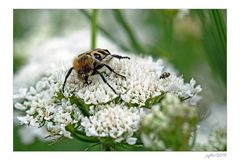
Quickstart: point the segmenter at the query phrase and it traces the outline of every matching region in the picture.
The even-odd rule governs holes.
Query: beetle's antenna
[[[73,67],[71,67],[68,71],[65,77],[65,78],[62,89],[62,93],[64,93],[64,90],[66,82],[73,69]]]

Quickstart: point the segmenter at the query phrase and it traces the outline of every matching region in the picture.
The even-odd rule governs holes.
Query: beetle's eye
[[[102,59],[100,55],[96,53],[95,52],[94,56],[97,60],[101,61]]]

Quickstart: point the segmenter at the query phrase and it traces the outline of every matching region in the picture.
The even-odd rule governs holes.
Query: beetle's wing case
[[[90,51],[89,55],[90,53],[92,57],[99,61],[100,61],[104,60],[105,61],[104,59],[109,55],[110,55],[110,52],[107,50],[102,49],[98,48],[97,49]]]
[[[96,51],[104,56],[110,55],[111,53],[106,49],[101,49],[99,48],[94,50]]]

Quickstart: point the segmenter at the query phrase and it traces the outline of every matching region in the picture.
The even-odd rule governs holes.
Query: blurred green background
[[[98,10],[97,15],[97,33],[100,33],[115,44],[124,51],[129,51],[138,54],[152,55],[156,59],[161,58],[167,61],[171,64],[183,75],[185,80],[189,81],[193,76],[203,88],[201,104],[201,109],[204,116],[209,115],[211,108],[211,104],[215,103],[226,108],[226,74],[226,18],[227,10],[217,10],[213,9],[209,10],[159,10]],[[14,75],[27,62],[28,58],[23,50],[19,50],[15,45],[24,41],[33,39],[33,37],[42,37],[42,39],[47,39],[51,37],[60,36],[86,28],[91,29],[91,16],[92,10],[20,10],[14,10]],[[22,144],[18,133],[19,126],[14,126],[14,150],[83,150],[87,144],[78,142],[73,140],[64,140],[51,145],[47,142],[37,141],[30,145],[26,145]],[[223,107],[219,107],[220,112]],[[116,31],[122,35],[116,34]]]

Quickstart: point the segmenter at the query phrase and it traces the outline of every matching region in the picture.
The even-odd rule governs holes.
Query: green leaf
[[[89,109],[90,111],[90,105],[89,105],[85,103],[84,102],[83,100],[74,96],[70,96],[72,97],[69,97],[70,102],[77,105],[78,108],[80,109],[84,116],[90,116]]]
[[[161,95],[151,98],[150,98],[146,100],[145,107],[149,107],[160,102],[161,102],[161,101],[165,94],[163,93],[159,94]]]
[[[55,99],[59,101],[59,100],[64,99],[69,99],[71,104],[73,104],[78,105],[76,106],[80,109],[84,116],[88,116],[90,115],[89,112],[90,109],[88,108],[91,106],[85,103],[84,102],[82,99],[78,98],[77,97],[73,95],[69,97],[65,97],[61,91],[58,92],[56,92]]]
[[[80,131],[75,128],[73,127],[75,126],[70,125],[68,126],[66,126],[66,130],[70,132],[72,137],[73,137],[77,140],[79,140],[85,142],[92,143],[96,143],[100,142],[98,138],[94,137],[90,137],[86,136],[84,132]]]

